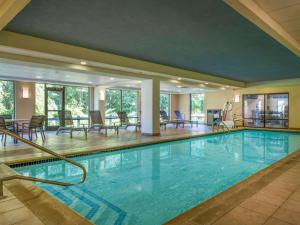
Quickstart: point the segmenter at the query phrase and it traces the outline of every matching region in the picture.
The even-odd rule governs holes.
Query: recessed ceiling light
[[[111,76],[110,80],[114,80],[116,78],[112,77]]]
[[[227,89],[224,87],[219,88],[222,90],[223,90]]]
[[[205,87],[205,85],[204,84],[200,84],[200,87]]]
[[[142,81],[138,81],[135,83],[142,83]]]
[[[182,88],[182,86],[177,86],[178,88]]]
[[[208,85],[210,83],[206,82],[205,81],[205,85]]]
[[[37,79],[41,79],[43,77],[39,76],[36,76]]]
[[[82,65],[86,65],[87,64],[86,61],[81,61],[80,64]]]
[[[227,85],[224,87],[228,88],[231,86]]]
[[[178,77],[177,80],[182,80],[182,78],[180,77]]]
[[[171,83],[180,83],[176,80],[170,80]]]

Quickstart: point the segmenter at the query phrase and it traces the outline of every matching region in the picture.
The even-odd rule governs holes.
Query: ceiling
[[[300,0],[255,0],[258,5],[267,13],[278,23],[298,42],[300,43]]]
[[[295,55],[257,27],[220,0],[190,0],[188,4],[184,1],[176,0],[167,0],[163,1],[155,0],[126,0],[128,1],[112,0],[108,1],[102,0],[76,1],[70,0],[33,0],[6,26],[5,30],[84,47],[103,51],[162,64],[215,75],[246,82],[252,82],[300,77],[300,59]]]
[[[1,60],[0,63],[0,80],[15,80],[30,81],[44,83],[56,83],[74,85],[97,86],[103,86],[113,88],[133,88],[140,89],[142,80],[127,79],[114,76],[112,74],[98,73],[83,73],[66,70],[59,68],[28,63],[18,63]],[[193,83],[187,84],[181,81],[177,80],[167,80],[161,83],[161,91],[172,93],[198,93],[209,92],[213,91],[220,90],[221,86],[206,85],[197,83]],[[226,88],[228,89],[231,87],[222,87],[222,89]]]

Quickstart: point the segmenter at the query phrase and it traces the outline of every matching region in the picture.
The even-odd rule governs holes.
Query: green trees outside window
[[[45,84],[40,83],[36,83],[35,86],[35,114],[40,115],[45,115]]]
[[[88,91],[88,87],[76,86],[65,86],[65,110],[70,110],[72,113],[73,118],[79,118],[88,120],[88,108],[89,110],[88,103],[88,98],[89,100]]]
[[[170,104],[170,95],[168,94],[161,93],[160,96],[160,110],[163,111],[165,111],[169,116],[170,108],[169,110]]]
[[[0,115],[6,115],[11,116],[13,117],[15,112],[14,107],[14,82],[12,81],[0,81]]]
[[[107,123],[111,123],[118,122],[117,116],[117,112],[121,111],[125,111],[127,114],[131,122],[135,122],[137,121],[138,111],[138,91],[136,90],[127,89],[122,90],[118,89],[107,89],[106,92],[105,110],[105,114],[108,119],[106,121]]]
[[[60,122],[52,119],[58,118],[58,110],[67,110],[71,111],[74,122],[82,124],[88,124],[89,97],[88,87],[80,86],[71,86],[55,85],[51,84],[35,83],[35,113],[39,115],[46,115],[45,108],[45,104],[48,103],[48,112],[49,126],[58,126]],[[45,91],[49,89],[46,88],[61,88],[61,90],[64,90],[64,95],[63,97],[59,96],[60,91],[48,91],[48,98],[45,102]],[[64,101],[62,99],[64,98]],[[64,102],[63,106],[62,104]]]
[[[191,119],[194,120],[203,121],[204,119],[204,94],[192,94],[190,95],[191,101]]]

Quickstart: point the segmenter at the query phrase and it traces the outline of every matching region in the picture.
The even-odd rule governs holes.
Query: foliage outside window
[[[35,86],[35,114],[40,115],[45,115],[45,84],[40,83],[36,83]]]
[[[191,94],[191,118],[192,120],[203,121],[204,119],[204,94]]]
[[[7,115],[13,117],[14,115],[14,82],[10,81],[0,81],[0,115]]]
[[[163,111],[165,111],[169,116],[169,114],[170,108],[169,110],[170,102],[170,95],[168,94],[160,94],[160,110]]]
[[[88,89],[87,87],[75,86],[65,86],[65,110],[67,110],[71,111],[73,119],[80,119],[80,123],[83,124],[85,120],[85,124],[88,124],[88,108],[89,110],[88,103],[88,98],[89,100],[88,93]]]
[[[123,111],[126,112],[130,120],[130,122],[135,122],[137,121],[138,111],[138,91],[134,90],[126,89],[127,90],[111,89],[107,89],[106,92],[105,110],[106,120],[107,123],[114,123],[119,122],[117,112]]]

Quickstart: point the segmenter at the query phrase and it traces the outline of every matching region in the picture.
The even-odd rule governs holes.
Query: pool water
[[[300,149],[300,133],[261,131],[248,130],[189,139],[139,147],[125,150],[106,153],[100,153],[73,158],[84,165],[88,172],[88,178],[84,184],[68,187],[64,187],[42,184],[37,184],[42,188],[95,224],[100,225],[122,224],[139,225],[154,225],[161,224],[169,220],[221,192],[242,180],[293,152]],[[42,178],[76,182],[80,179],[81,170],[63,161],[44,163],[16,168],[19,173]]]

